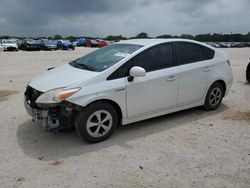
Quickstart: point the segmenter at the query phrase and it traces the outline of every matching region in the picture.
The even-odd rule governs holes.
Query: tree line
[[[221,34],[216,33],[212,34],[209,33],[205,34],[191,35],[193,34],[172,35],[168,34],[161,35],[154,37],[150,37],[147,33],[143,32],[142,32],[132,37],[127,37],[120,35],[110,35],[101,39],[112,41],[116,41],[129,39],[133,39],[140,38],[138,39],[145,38],[166,38],[164,39],[171,38],[177,38],[190,39],[199,41],[204,42],[250,42],[250,31],[246,34],[238,34],[240,33],[232,34],[225,34],[219,33]],[[87,38],[92,39],[101,38],[101,37],[81,36],[83,37],[77,36],[70,36],[64,37],[58,34],[55,34],[57,35],[46,37],[38,37],[41,38],[46,38],[56,40],[63,39],[67,39],[71,41],[75,41],[78,38]],[[15,38],[21,39],[28,38],[26,37],[19,37],[4,35],[5,36],[0,36],[0,39],[4,39]]]

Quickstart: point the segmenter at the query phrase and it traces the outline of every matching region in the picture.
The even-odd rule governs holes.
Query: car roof
[[[132,44],[145,46],[155,43],[153,44],[158,44],[168,42],[191,42],[204,45],[205,44],[197,41],[192,40],[184,39],[168,38],[170,39],[135,39],[123,40],[117,43],[124,44]]]

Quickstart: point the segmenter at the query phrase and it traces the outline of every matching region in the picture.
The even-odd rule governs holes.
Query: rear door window
[[[214,55],[214,53],[212,49],[211,50],[201,45],[189,42],[176,42],[176,49],[178,57],[178,64],[181,65],[186,64],[193,63],[210,59],[212,59]]]

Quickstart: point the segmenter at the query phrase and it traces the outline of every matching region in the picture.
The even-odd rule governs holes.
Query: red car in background
[[[92,39],[86,39],[86,47],[98,47],[98,42],[96,40]]]
[[[112,43],[111,42],[103,40],[97,39],[98,40],[92,39],[86,39],[86,47],[99,47],[100,48],[108,45]]]
[[[100,40],[99,39],[98,46],[100,48],[111,44],[111,42],[110,41]]]

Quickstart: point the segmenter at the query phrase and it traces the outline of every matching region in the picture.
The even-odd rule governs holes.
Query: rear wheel
[[[247,67],[246,74],[246,79],[249,83],[250,81],[250,62]]]
[[[221,83],[217,82],[213,84],[212,85],[209,89],[207,93],[204,105],[204,109],[209,111],[217,109],[220,105],[225,93],[224,89]]]
[[[93,143],[100,142],[106,139],[111,136],[111,135],[117,126],[118,122],[118,118],[117,113],[115,109],[111,104],[104,102],[96,102],[85,108],[79,115],[76,119],[75,125],[76,131],[80,137],[81,136],[85,141]]]

